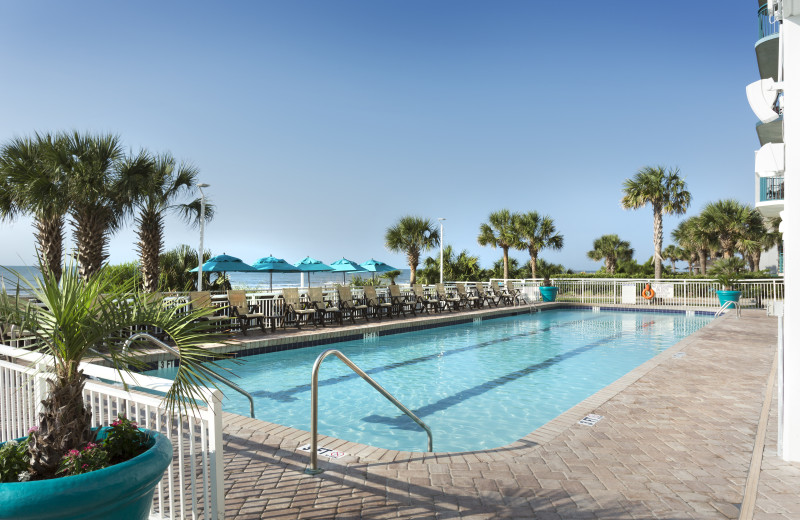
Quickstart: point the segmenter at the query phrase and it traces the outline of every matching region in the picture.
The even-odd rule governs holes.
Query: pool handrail
[[[237,392],[243,395],[249,400],[250,408],[250,417],[255,419],[254,406],[254,400],[251,394],[240,387],[228,379],[207,368],[202,366],[196,367],[204,374],[211,378],[216,380],[228,386]],[[123,346],[123,354],[127,351],[133,341],[139,339],[144,339],[166,351],[174,355],[180,360],[180,351],[160,340],[148,333],[142,332],[138,332],[130,336],[125,342]]]
[[[433,452],[433,439],[431,429],[410,410],[393,396],[342,353],[335,349],[329,349],[324,351],[319,355],[314,363],[312,370],[311,397],[311,432],[310,455],[310,467],[305,469],[304,473],[314,475],[320,473],[324,470],[317,468],[317,437],[318,431],[317,427],[318,409],[318,375],[320,366],[323,360],[330,355],[334,355],[386,398],[406,415],[424,429],[427,434],[428,439],[427,452]]]
[[[731,300],[727,300],[715,314],[715,318],[720,316],[724,310],[732,306],[736,309],[736,314],[737,318],[741,318],[741,307],[738,302]]]

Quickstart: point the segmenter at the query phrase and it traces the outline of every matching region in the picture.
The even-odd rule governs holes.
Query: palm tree
[[[675,245],[671,244],[665,248],[662,253],[663,258],[668,259],[671,263],[672,272],[675,273],[676,271],[676,261],[682,259],[682,252],[680,248]]]
[[[159,257],[163,251],[164,235],[164,216],[167,211],[178,213],[189,223],[199,222],[197,215],[199,208],[199,199],[190,204],[174,203],[177,198],[190,192],[195,187],[199,172],[194,166],[183,164],[178,165],[173,157],[167,153],[152,158],[142,151],[137,157],[126,158],[123,168],[132,171],[141,167],[145,167],[145,175],[133,176],[130,180],[135,184],[131,187],[138,211],[136,218],[138,241],[136,245],[140,258],[144,292],[153,292],[158,290],[160,270]],[[206,204],[206,221],[213,216],[213,205]]]
[[[0,218],[11,221],[17,214],[31,214],[34,219],[35,236],[39,258],[39,264],[50,272],[59,280],[62,272],[65,215],[70,207],[65,174],[50,162],[51,151],[55,145],[53,136],[49,134],[36,134],[31,138],[14,138],[0,148]]]
[[[698,224],[705,232],[715,236],[725,259],[733,257],[738,242],[746,236],[748,226],[751,226],[756,219],[755,210],[749,206],[732,199],[727,199],[707,204],[699,216]]]
[[[745,261],[746,261],[751,272],[759,271],[760,263],[760,259],[762,250],[766,250],[775,245],[774,236],[770,236],[766,223],[760,212],[753,210],[748,219],[743,233],[737,241],[736,246]]]
[[[144,175],[144,164],[140,161],[128,163],[126,170],[120,170],[120,161],[125,157],[119,136],[108,134],[102,135],[82,134],[77,131],[60,137],[54,151],[53,157],[56,163],[68,180],[69,197],[71,202],[70,211],[73,222],[77,256],[80,274],[85,277],[96,274],[107,258],[107,244],[110,234],[119,229],[132,204],[126,178],[133,175]]]
[[[181,364],[173,384],[166,395],[169,408],[181,410],[189,406],[198,395],[197,387],[204,384],[214,384],[197,366],[210,359],[209,353],[198,345],[209,341],[203,325],[195,320],[211,311],[188,311],[184,306],[170,306],[148,302],[146,298],[130,293],[131,286],[115,290],[113,280],[102,270],[87,278],[81,277],[75,268],[69,265],[58,282],[52,272],[43,269],[42,280],[24,281],[31,293],[43,305],[34,305],[25,299],[0,292],[0,314],[5,322],[29,331],[33,339],[29,348],[45,355],[53,361],[53,374],[46,397],[41,403],[38,431],[31,432],[28,446],[31,467],[38,476],[46,478],[54,475],[63,455],[71,449],[81,449],[95,437],[91,429],[91,410],[85,407],[83,392],[86,378],[78,366],[87,355],[100,356],[118,371],[130,374],[129,366],[142,368],[142,361],[121,347],[132,328],[140,326],[157,326],[166,332],[181,352]]]
[[[663,237],[663,214],[684,214],[691,203],[691,195],[687,189],[684,180],[679,177],[679,169],[675,168],[667,171],[661,166],[655,167],[645,167],[639,170],[632,179],[627,179],[623,185],[623,197],[621,202],[624,209],[638,209],[650,203],[653,210],[654,227],[653,231],[655,278],[660,280],[662,259],[661,252]]]
[[[159,259],[160,269],[160,279],[159,288],[163,291],[189,291],[196,286],[197,278],[196,274],[189,271],[201,263],[198,259],[198,254],[196,249],[185,244],[181,244],[175,248],[167,251],[160,255]],[[203,285],[206,287],[210,286],[210,273],[203,271]],[[206,250],[203,253],[203,263],[212,257],[210,250]]]
[[[451,245],[448,245],[443,248],[444,267],[443,271],[445,280],[462,281],[477,281],[480,277],[482,272],[479,264],[479,260],[476,256],[470,255],[466,248],[456,255]],[[423,264],[425,266],[420,271],[420,278],[425,283],[433,283],[439,280],[439,255],[426,258]]]
[[[508,209],[504,209],[491,213],[488,218],[489,222],[481,224],[479,235],[477,239],[480,246],[490,245],[493,249],[498,247],[503,250],[504,278],[506,281],[509,277],[509,267],[508,250],[513,247],[516,248],[519,243],[517,232],[514,223],[514,218]]]
[[[618,263],[631,260],[634,252],[630,245],[630,242],[621,240],[615,233],[602,236],[594,241],[592,250],[587,253],[588,258],[598,261],[605,260],[605,270],[613,275],[616,271]]]
[[[521,215],[514,215],[514,223],[519,241],[518,248],[527,250],[530,256],[530,261],[532,278],[536,278],[536,270],[538,254],[543,249],[548,249],[561,250],[563,247],[563,235],[557,232],[552,218],[548,216],[541,217],[535,210]]]
[[[419,264],[421,252],[431,249],[439,244],[439,233],[432,220],[410,215],[403,217],[393,226],[387,229],[385,237],[385,246],[392,252],[405,252],[410,270],[410,284],[416,283],[416,269]]]
[[[697,256],[701,274],[706,276],[707,272],[708,259],[719,247],[718,237],[708,228],[704,224],[702,220],[699,216],[693,216],[686,220],[686,231],[688,234],[688,238]]]

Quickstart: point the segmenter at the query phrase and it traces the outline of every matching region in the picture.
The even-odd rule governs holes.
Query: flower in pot
[[[541,259],[537,260],[537,274],[541,274],[543,278],[542,284],[539,288],[543,301],[548,302],[554,302],[559,289],[552,284],[551,277],[553,275],[563,271],[563,267],[559,265],[551,264]]]
[[[79,466],[103,465],[102,456],[93,450],[103,442],[91,427],[91,410],[85,407],[83,393],[86,377],[78,365],[89,356],[102,357],[123,376],[143,366],[133,349],[121,348],[133,328],[145,326],[159,327],[170,337],[181,354],[181,361],[174,382],[165,397],[167,408],[178,411],[192,405],[201,385],[213,385],[197,367],[211,356],[199,345],[209,340],[202,333],[208,327],[199,319],[211,310],[190,311],[181,305],[170,306],[133,292],[133,282],[118,284],[104,269],[84,280],[74,265],[68,265],[59,281],[45,268],[41,280],[22,280],[32,298],[23,298],[18,289],[15,295],[0,292],[0,313],[3,323],[16,326],[31,338],[30,349],[43,354],[50,363],[52,372],[37,425],[25,440],[26,461],[25,482],[0,483],[0,502],[14,505],[14,513],[4,507],[0,518],[18,517],[29,506],[28,514],[47,519],[48,506],[56,513],[70,509],[59,495],[59,488],[72,489],[80,478],[80,487],[92,488],[96,495],[113,495],[117,506],[125,502],[111,477],[98,475],[99,483],[93,488],[89,476],[113,470],[115,466],[89,473],[77,475],[68,467],[78,459],[89,457],[91,462],[81,462]],[[135,459],[153,460],[164,466],[155,470],[153,488],[171,461],[172,449],[167,438],[154,433],[150,436],[151,449]],[[59,503],[49,506],[41,504],[25,506],[23,495],[34,501],[41,501],[45,495],[53,495]],[[144,518],[148,515],[152,490],[142,498]],[[93,514],[75,511],[74,517],[95,518]],[[133,459],[118,465],[129,467]],[[131,480],[131,476],[122,474],[121,480]],[[116,488],[105,492],[103,485]],[[140,517],[129,513],[128,518]]]
[[[741,276],[741,272],[745,267],[744,261],[738,258],[719,259],[709,271],[715,280],[722,288],[721,290],[716,290],[720,305],[724,305],[729,301],[738,302],[741,295],[741,291],[736,290],[737,283]]]

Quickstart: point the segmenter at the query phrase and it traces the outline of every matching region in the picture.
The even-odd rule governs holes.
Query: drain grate
[[[593,426],[602,419],[604,418],[604,416],[595,414],[589,414],[585,416],[585,417],[578,421],[578,424],[589,426]]]

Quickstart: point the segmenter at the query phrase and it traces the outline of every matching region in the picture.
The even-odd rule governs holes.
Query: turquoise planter
[[[717,295],[721,306],[726,304],[726,302],[731,301],[738,302],[741,296],[741,291],[733,291],[717,290]]]
[[[554,302],[556,298],[558,291],[558,287],[552,286],[547,287],[545,286],[538,287],[543,301],[548,302]]]
[[[153,445],[144,453],[125,462],[99,470],[84,474],[48,480],[0,484],[0,519],[31,520],[58,520],[148,519],[155,487],[172,461],[172,444],[166,436],[151,432],[154,439]]]

